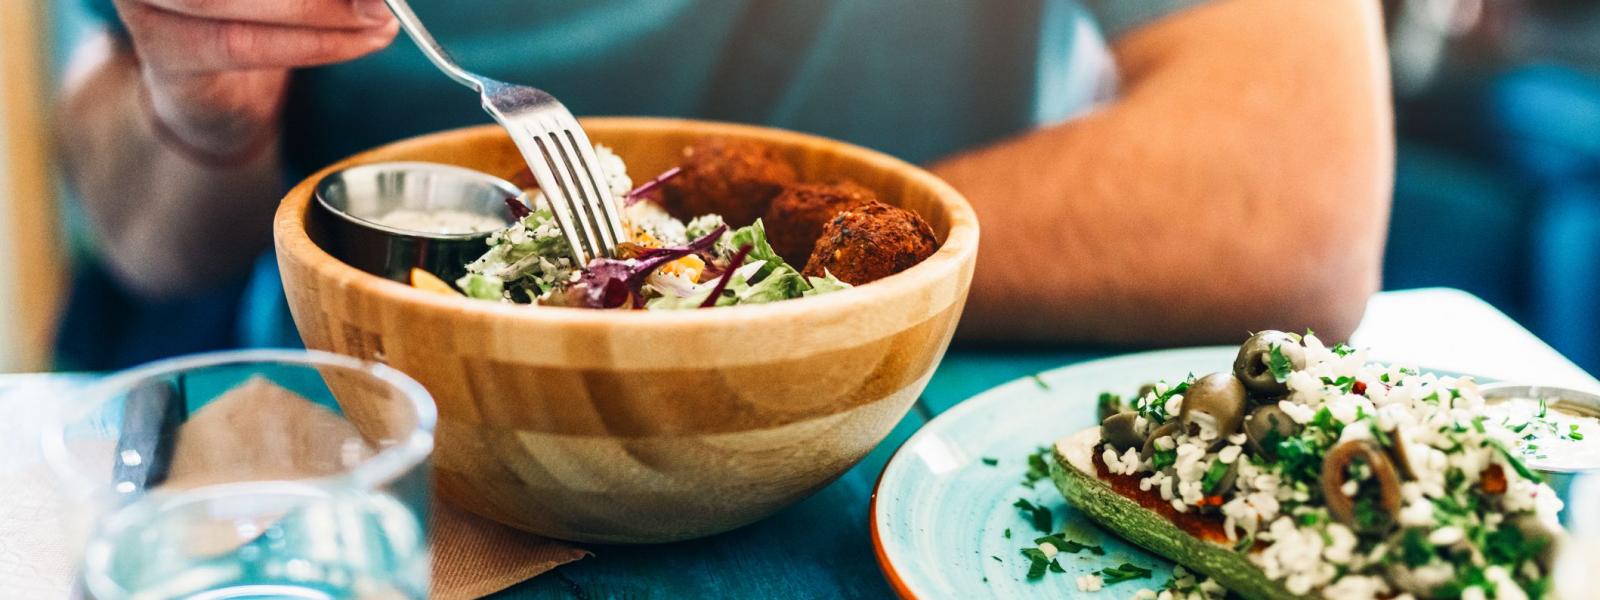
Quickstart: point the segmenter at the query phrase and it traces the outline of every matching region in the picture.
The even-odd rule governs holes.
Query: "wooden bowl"
[[[437,295],[367,274],[333,259],[308,236],[308,208],[316,182],[327,172],[363,163],[400,160],[447,162],[510,178],[525,166],[507,136],[494,125],[431,134],[363,152],[314,175],[290,191],[274,217],[275,245],[290,308],[306,346],[389,363],[417,379],[433,393],[440,411],[433,468],[440,496],[466,510],[543,536],[587,542],[624,543],[662,542],[711,535],[755,521],[807,496],[847,470],[885,437],[919,395],[948,346],[967,295],[978,245],[976,215],[958,192],[929,173],[881,153],[818,137],[752,126],[644,118],[602,118],[583,121],[592,138],[623,156],[637,182],[677,164],[682,147],[711,134],[755,140],[780,149],[808,182],[848,177],[875,190],[883,200],[920,212],[943,242],[936,254],[905,272],[840,293],[768,304],[675,312],[609,311],[502,304]]]

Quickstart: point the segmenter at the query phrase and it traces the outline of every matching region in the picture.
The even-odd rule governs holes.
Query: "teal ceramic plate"
[[[1131,396],[1141,385],[1161,379],[1176,382],[1191,373],[1205,374],[1230,368],[1238,347],[1216,347],[1139,353],[1073,365],[1001,385],[957,405],[927,424],[900,448],[884,470],[874,494],[871,511],[873,539],[881,568],[894,589],[905,598],[1069,598],[1083,595],[1076,586],[1077,577],[1127,562],[1153,570],[1150,578],[1109,585],[1092,597],[1109,600],[1131,597],[1142,588],[1157,589],[1170,576],[1170,563],[1106,533],[1069,507],[1047,479],[1024,485],[1028,455],[1064,436],[1096,424],[1096,399],[1103,390]],[[1042,535],[1014,504],[1020,498],[1052,511],[1051,533],[1064,532],[1067,539],[1100,546],[1106,554],[1059,554],[1064,573],[1048,572],[1037,581],[1026,578],[1030,560],[1019,552]]]

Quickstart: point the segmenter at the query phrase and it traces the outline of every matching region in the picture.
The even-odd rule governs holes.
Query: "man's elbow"
[[[1346,340],[1360,323],[1370,299],[1381,287],[1382,258],[1385,226],[1380,222],[1358,235],[1339,235],[1328,232],[1294,235],[1294,243],[1284,246],[1294,248],[1292,255],[1264,255],[1241,268],[1241,272],[1268,275],[1252,277],[1230,311],[1251,331],[1263,329],[1314,330],[1325,340]],[[1370,216],[1371,221],[1387,221],[1384,213]]]

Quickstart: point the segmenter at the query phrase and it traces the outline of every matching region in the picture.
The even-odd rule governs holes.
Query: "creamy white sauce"
[[[1532,398],[1489,399],[1484,413],[1491,419],[1503,422],[1506,426],[1522,436],[1520,443],[1523,456],[1530,466],[1540,469],[1567,471],[1600,468],[1600,418],[1577,407],[1557,401],[1548,401],[1542,406],[1540,401]]]
[[[489,232],[505,228],[506,224],[501,218],[458,210],[447,210],[425,211],[409,209],[398,209],[373,220],[377,223],[394,228],[426,233],[443,234],[463,234]]]

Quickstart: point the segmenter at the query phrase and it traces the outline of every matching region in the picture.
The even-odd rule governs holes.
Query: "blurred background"
[[[1386,289],[1445,286],[1467,290],[1496,305],[1592,373],[1600,373],[1600,51],[1600,2],[1589,0],[1386,0],[1399,139],[1393,217],[1385,268]],[[0,203],[0,371],[112,369],[166,355],[228,347],[238,338],[235,308],[247,290],[244,282],[224,283],[205,297],[170,305],[148,302],[119,287],[104,271],[70,194],[57,178],[47,123],[55,91],[61,87],[70,53],[95,26],[74,1],[0,0]],[[180,311],[187,335],[124,346],[119,331],[176,321]]]

